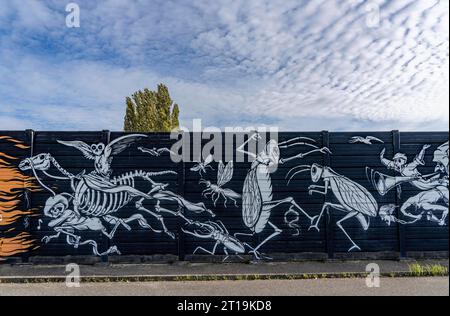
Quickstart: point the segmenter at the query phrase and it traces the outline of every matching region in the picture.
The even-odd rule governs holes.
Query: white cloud
[[[321,0],[307,1],[291,0],[177,1],[109,0],[98,2],[80,0],[82,26],[78,31],[64,28],[64,8],[60,1],[0,1],[3,10],[0,17],[0,113],[4,127],[23,126],[20,122],[48,129],[121,129],[124,99],[134,91],[145,87],[154,88],[157,83],[165,82],[170,88],[175,100],[181,104],[184,122],[201,116],[208,125],[237,124],[261,120],[261,124],[274,123],[285,129],[322,129],[321,125],[331,129],[373,129],[396,128],[427,130],[448,128],[449,77],[448,1],[391,0]],[[368,4],[379,4],[379,26],[371,27],[378,12],[368,11]],[[60,121],[69,108],[71,112],[70,119]]]
[[[448,116],[448,6],[443,1],[380,1],[380,27],[368,28],[366,24],[368,18],[365,6],[338,5],[338,1],[311,1],[306,7],[292,11],[292,2],[274,1],[242,2],[240,11],[230,7],[222,21],[226,26],[225,30],[214,29],[199,35],[194,43],[195,47],[211,54],[218,54],[225,49],[225,56],[234,56],[246,72],[264,72],[269,81],[256,100],[257,107],[248,107],[253,114],[262,113],[280,118],[317,116],[327,118],[344,117],[385,122],[395,120],[419,124],[426,121],[441,120]],[[265,22],[254,28],[255,21]]]

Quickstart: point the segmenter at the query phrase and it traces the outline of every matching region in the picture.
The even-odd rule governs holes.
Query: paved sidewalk
[[[254,297],[261,296],[351,296],[449,296],[449,283],[447,277],[425,277],[423,278],[381,278],[379,287],[368,287],[364,278],[342,279],[292,280],[228,281],[215,281],[203,282],[199,281],[185,282],[145,282],[81,283],[79,287],[67,287],[64,283],[6,284],[0,284],[0,296],[87,296],[177,296],[181,297],[179,301],[175,300],[171,303],[165,303],[165,310],[175,310],[179,302],[208,302],[207,297],[212,296],[227,298],[238,296]],[[198,298],[190,298],[194,295]]]
[[[237,263],[222,264],[177,262],[172,264],[112,264],[80,265],[80,273],[83,280],[90,281],[151,281],[210,280],[233,279],[237,280],[250,279],[295,279],[344,277],[355,277],[367,275],[366,267],[370,263],[379,264],[381,276],[409,276],[409,265],[413,263],[419,263],[423,265],[439,264],[448,268],[449,264],[448,260],[388,261],[334,261],[318,262],[314,261],[300,262],[271,262],[243,264]],[[53,281],[57,282],[64,281],[67,274],[65,265],[0,265],[0,282],[40,282]]]

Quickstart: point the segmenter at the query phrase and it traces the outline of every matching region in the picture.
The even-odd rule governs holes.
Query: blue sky
[[[80,28],[67,28],[65,7],[70,1],[58,0],[0,0],[0,129],[73,130],[122,130],[125,98],[138,89],[153,88],[160,82],[168,85],[173,97],[181,106],[181,122],[188,127],[193,118],[202,118],[204,126],[277,126],[282,130],[449,130],[449,0],[215,0],[151,0],[111,0],[99,1],[77,0],[81,13]]]

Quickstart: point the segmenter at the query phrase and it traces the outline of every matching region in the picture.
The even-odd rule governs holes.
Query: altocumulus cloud
[[[332,130],[372,130],[397,128],[407,130],[448,129],[449,1],[429,0],[316,0],[312,1],[290,0],[143,1],[139,0],[74,1],[81,7],[81,27],[76,29],[65,28],[65,1],[0,0],[0,125],[2,129],[121,129],[125,96],[136,90],[163,82],[169,86],[176,100],[183,106],[182,123],[187,124],[194,118],[202,118],[205,124],[220,127],[234,125],[276,125],[285,130],[315,130],[325,128]]]

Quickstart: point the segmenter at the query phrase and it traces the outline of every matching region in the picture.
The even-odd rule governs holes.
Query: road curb
[[[92,283],[105,282],[143,282],[182,281],[186,282],[193,281],[245,281],[268,280],[297,280],[320,279],[338,279],[361,278],[366,278],[370,274],[365,272],[340,272],[338,273],[315,273],[293,274],[233,274],[211,275],[146,275],[102,276],[84,276],[80,277],[80,282]],[[0,277],[0,284],[15,283],[58,283],[65,282],[67,277],[63,276],[10,276],[6,277]],[[437,275],[430,273],[424,273],[420,275],[407,271],[402,272],[397,272],[381,273],[380,276],[386,278],[417,277],[426,277],[437,276],[442,277],[449,276],[448,273]]]

